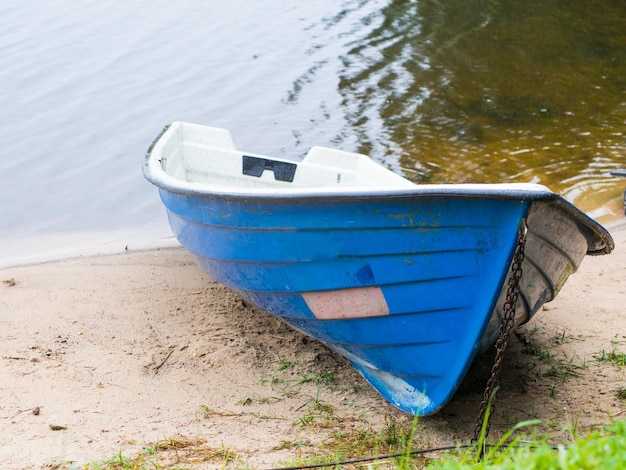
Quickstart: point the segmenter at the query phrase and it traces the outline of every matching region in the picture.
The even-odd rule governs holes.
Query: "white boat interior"
[[[517,183],[491,184],[438,184],[418,185],[389,170],[365,155],[319,146],[312,147],[302,161],[293,161],[246,152],[236,149],[229,130],[196,124],[177,121],[164,129],[149,149],[145,164],[145,170],[155,184],[177,191],[184,190],[194,193],[249,194],[288,194],[355,193],[416,192],[465,193],[501,193],[521,191],[525,193],[551,193],[546,187],[537,184]]]
[[[169,175],[179,180],[195,183],[244,188],[279,187],[364,187],[392,186],[407,187],[415,187],[413,183],[379,165],[364,155],[318,146],[311,148],[304,160],[300,162],[268,157],[252,153],[237,150],[228,130],[188,123],[176,122],[169,127],[167,134],[152,148],[152,153],[158,155],[163,170]]]

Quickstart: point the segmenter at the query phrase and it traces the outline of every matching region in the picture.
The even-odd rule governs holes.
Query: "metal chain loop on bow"
[[[520,291],[520,282],[522,275],[522,264],[524,259],[524,255],[526,239],[526,227],[525,222],[520,226],[519,238],[511,267],[511,274],[509,278],[506,299],[503,308],[503,313],[500,322],[499,336],[496,345],[496,354],[494,364],[491,371],[491,376],[487,382],[479,412],[479,416],[475,426],[472,442],[478,442],[484,427],[483,441],[488,436],[490,427],[490,419],[493,413],[495,397],[499,383],[505,352],[509,343],[514,324],[516,307]],[[485,418],[485,414],[490,403],[490,414]]]

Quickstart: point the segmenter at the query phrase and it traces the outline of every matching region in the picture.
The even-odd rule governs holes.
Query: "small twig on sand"
[[[166,362],[173,353],[176,347],[177,346],[172,346],[170,349],[170,350],[163,360],[157,365],[153,368],[154,374],[155,376],[159,371],[160,369]]]

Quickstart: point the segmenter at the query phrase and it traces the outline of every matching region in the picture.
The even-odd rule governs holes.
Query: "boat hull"
[[[517,242],[520,223],[528,214],[530,203],[516,200],[447,197],[429,198],[421,197],[362,201],[346,200],[304,202],[225,200],[187,196],[162,192],[172,228],[178,239],[212,278],[235,289],[244,297],[262,309],[278,316],[302,332],[316,338],[348,359],[385,398],[404,411],[414,414],[428,414],[437,411],[452,396],[481,346],[486,328],[494,310]]]

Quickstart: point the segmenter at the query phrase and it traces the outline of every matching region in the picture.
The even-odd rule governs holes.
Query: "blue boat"
[[[189,250],[209,276],[238,292],[242,297],[344,356],[386,400],[408,413],[423,415],[436,412],[452,397],[476,355],[490,347],[497,338],[513,258],[521,236],[525,237],[525,254],[514,321],[517,326],[529,320],[543,304],[552,300],[586,255],[609,254],[615,245],[607,230],[565,200],[539,184],[480,184],[416,185],[362,155],[314,146],[302,161],[295,162],[237,150],[227,130],[176,121],[163,130],[149,148],[143,165],[144,176],[159,189],[172,229],[181,244]]]

